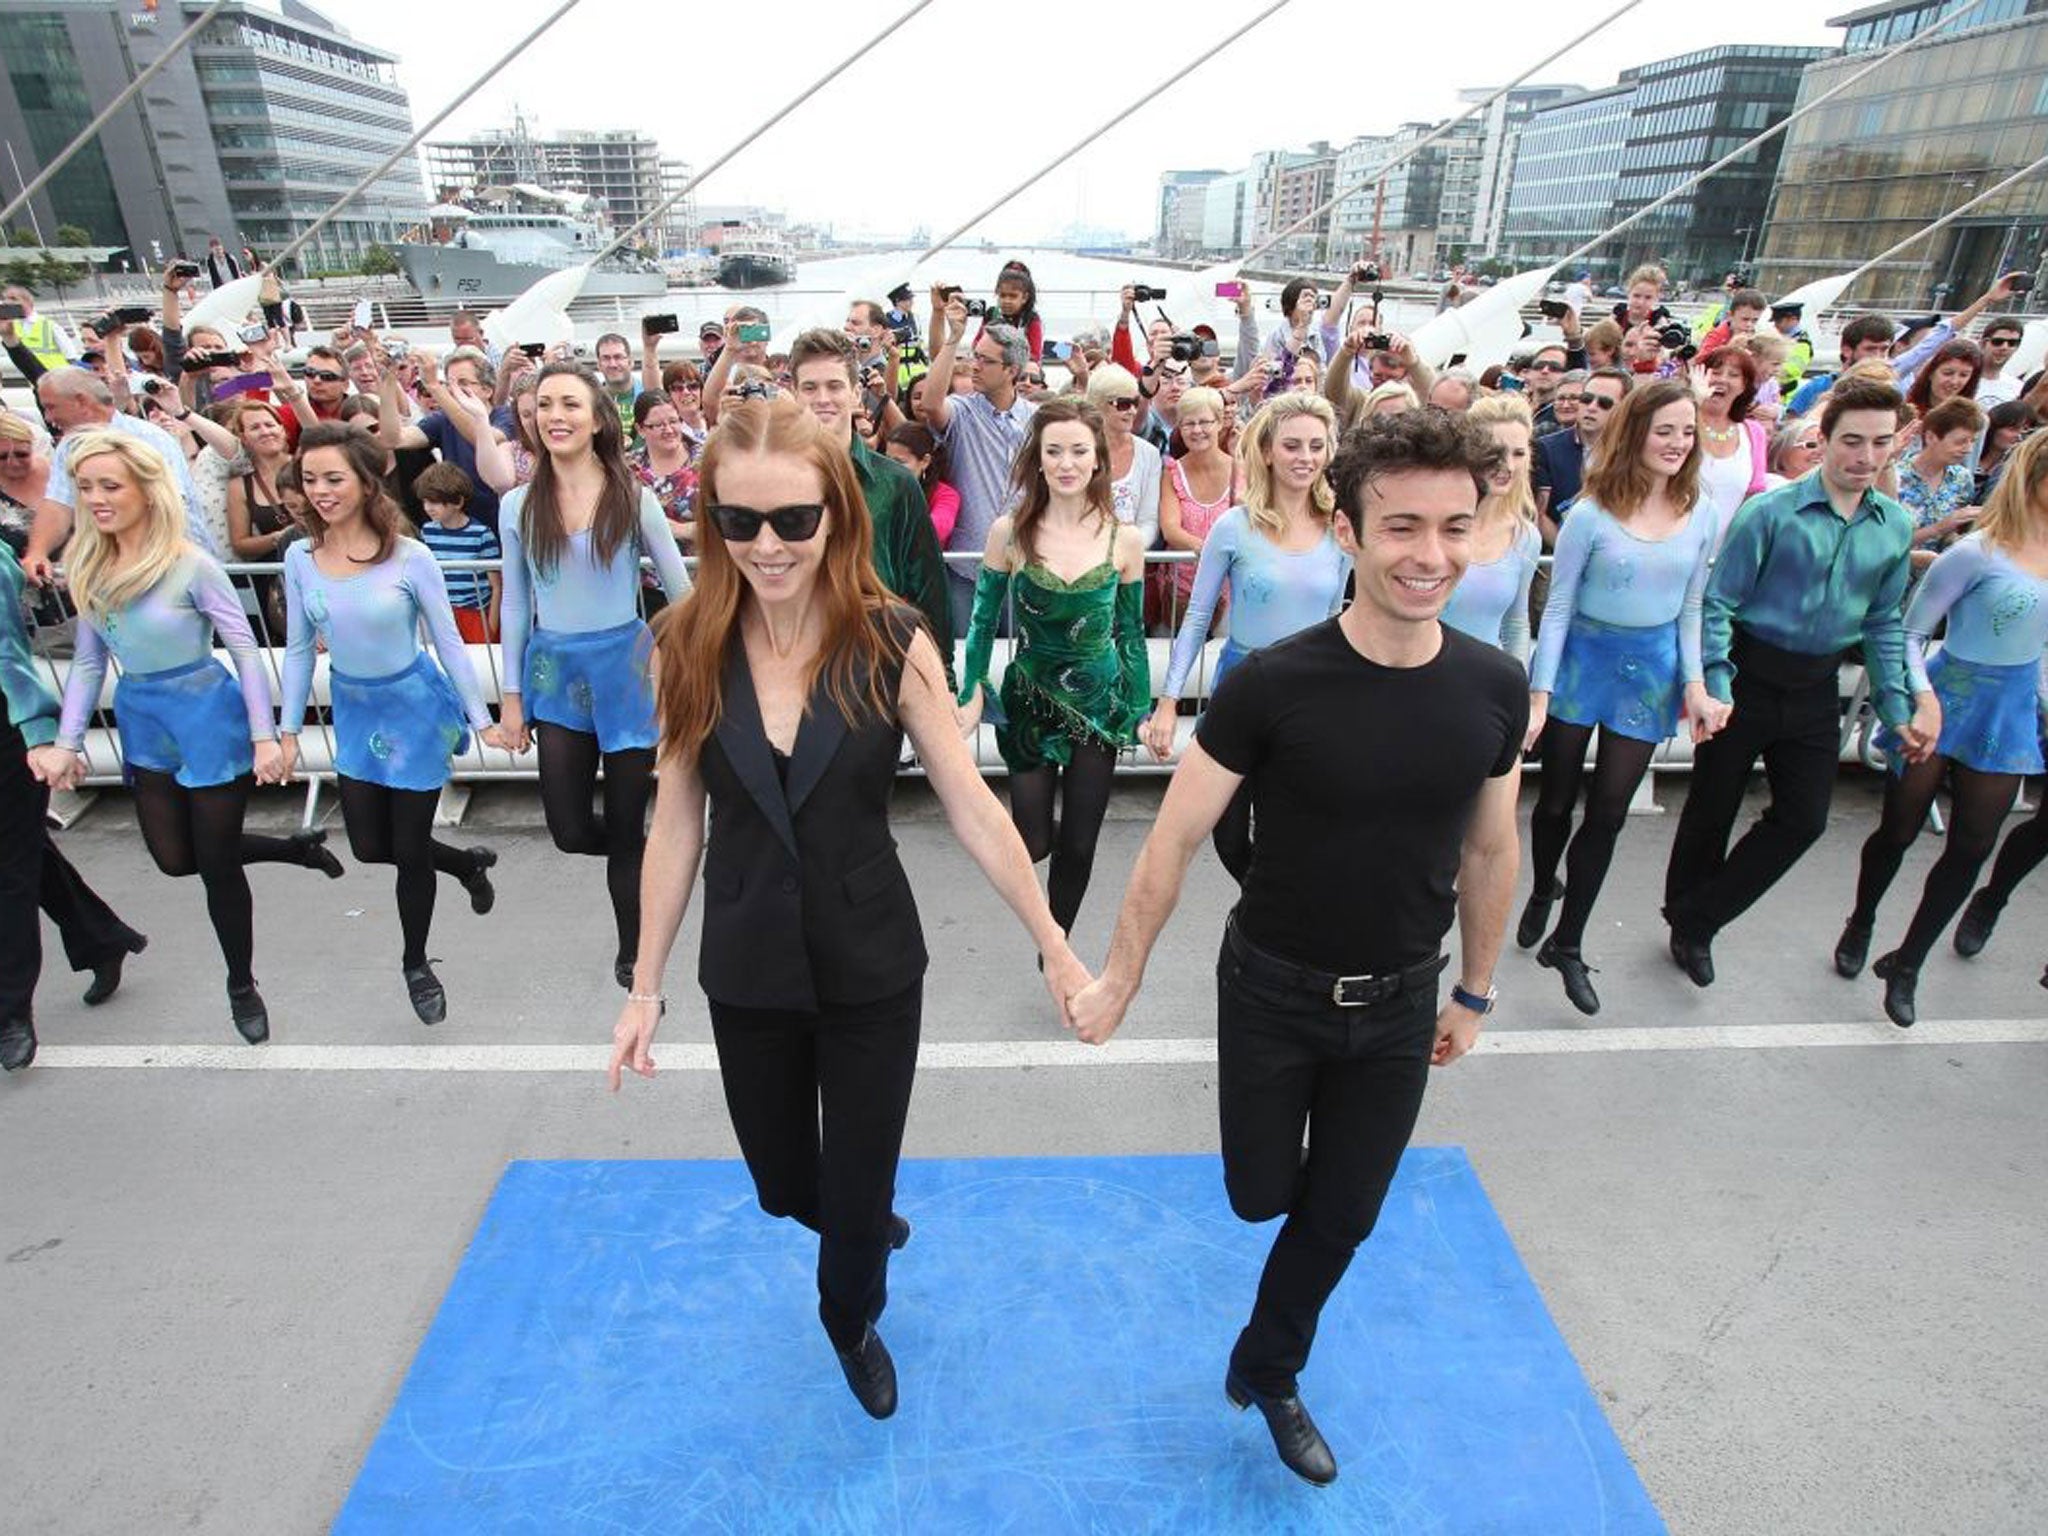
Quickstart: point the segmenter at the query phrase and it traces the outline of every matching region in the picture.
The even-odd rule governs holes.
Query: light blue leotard
[[[1702,681],[1701,614],[1717,525],[1705,505],[1697,506],[1679,530],[1660,540],[1640,539],[1589,497],[1580,497],[1560,530],[1554,553],[1552,579],[1531,669],[1531,691],[1552,692],[1572,617],[1576,615],[1609,625],[1645,629],[1677,621],[1681,682]]]
[[[430,550],[411,538],[400,538],[391,557],[341,578],[321,571],[308,544],[294,543],[284,557],[288,640],[283,672],[283,731],[294,734],[302,729],[312,684],[316,635],[325,642],[333,668],[362,680],[389,677],[411,666],[421,650],[419,627],[424,620],[442,668],[456,691],[471,726],[480,732],[491,725],[463,641],[455,625],[442,573]]]
[[[1288,552],[1252,526],[1247,509],[1236,505],[1216,520],[1203,543],[1186,612],[1171,652],[1163,696],[1178,697],[1208,635],[1218,600],[1226,582],[1229,588],[1228,640],[1239,651],[1257,650],[1331,617],[1338,611],[1351,565],[1329,531],[1309,550]]]
[[[1943,649],[1962,660],[1990,667],[2042,661],[2041,708],[2048,714],[2048,578],[2027,573],[1981,533],[1971,533],[1942,553],[1926,571],[1905,613],[1906,668],[1910,687],[1916,692],[1928,691],[1927,644],[1945,616],[1948,625]]]
[[[557,568],[544,572],[534,568],[521,535],[524,508],[530,487],[520,487],[506,496],[501,504],[499,532],[504,555],[502,617],[502,690],[510,695],[523,691],[525,652],[534,627],[565,634],[598,632],[631,622],[638,615],[639,559],[643,553],[650,557],[669,601],[677,601],[690,590],[690,579],[659,502],[650,490],[640,489],[637,537],[625,541],[602,569],[594,563],[589,530],[571,535]]]
[[[1507,652],[1527,668],[1531,643],[1528,610],[1531,587],[1541,554],[1541,536],[1534,525],[1518,518],[1518,528],[1506,552],[1491,562],[1469,564],[1441,615],[1441,622]]]
[[[130,673],[151,674],[186,667],[209,658],[216,633],[228,649],[238,677],[253,742],[276,737],[271,693],[262,657],[238,597],[222,568],[209,556],[195,549],[187,553],[161,580],[130,603],[99,618],[82,614],[77,630],[76,651],[65,689],[57,743],[72,751],[80,750],[87,719],[98,704],[109,653]]]

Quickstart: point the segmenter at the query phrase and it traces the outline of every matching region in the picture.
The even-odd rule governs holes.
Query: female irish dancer
[[[1701,606],[1716,536],[1712,516],[1700,503],[1696,404],[1687,383],[1665,379],[1633,391],[1602,435],[1600,451],[1560,532],[1531,677],[1531,718],[1526,745],[1542,738],[1542,784],[1531,822],[1534,887],[1515,936],[1524,949],[1542,940],[1538,963],[1559,971],[1567,997],[1581,1013],[1595,1015],[1600,1006],[1580,945],[1633,795],[1659,743],[1676,732],[1682,702],[1696,741],[1712,734],[1727,713],[1704,688],[1701,653]],[[1575,837],[1571,823],[1596,728],[1600,740],[1583,819]],[[1555,930],[1544,940],[1551,905],[1562,893],[1565,907]],[[1567,864],[1562,892],[1554,878],[1561,859]]]
[[[627,988],[638,943],[640,872],[656,734],[653,694],[647,670],[650,641],[638,607],[640,557],[650,557],[667,598],[674,602],[690,589],[689,577],[658,500],[638,482],[625,456],[623,429],[616,408],[597,378],[574,363],[557,362],[541,369],[535,391],[535,424],[543,449],[530,484],[505,496],[499,519],[504,558],[501,727],[505,744],[522,753],[530,743],[528,717],[538,725],[540,785],[548,830],[561,851],[605,857],[617,936],[614,979]],[[604,814],[593,814],[599,766],[603,768]]]
[[[467,748],[465,723],[493,745],[504,744],[484,707],[437,561],[424,545],[399,535],[401,513],[382,486],[382,448],[340,423],[320,423],[301,436],[298,464],[308,510],[300,516],[305,539],[287,548],[284,573],[288,638],[281,723],[286,775],[293,770],[311,689],[316,635],[328,652],[337,787],[352,851],[359,862],[395,865],[404,980],[415,1015],[428,1026],[444,1019],[447,999],[426,953],[439,873],[451,874],[465,887],[478,914],[490,911],[495,896],[488,874],[497,854],[486,846],[459,849],[433,838],[433,819],[452,755]],[[422,621],[434,640],[438,669],[418,642]]]
[[[960,840],[1036,943],[1056,1004],[1088,981],[1037,887],[1030,859],[964,745],[939,656],[915,609],[890,600],[873,571],[871,523],[849,458],[804,409],[789,399],[738,404],[724,411],[701,464],[699,584],[692,598],[661,615],[656,645],[662,772],[644,870],[644,917],[629,997],[616,1026],[610,1082],[617,1089],[624,1067],[651,1077],[663,972],[702,858],[705,906],[699,971],[735,1131],[766,1213],[793,1218],[819,1232],[819,1312],[852,1392],[867,1413],[885,1419],[897,1405],[895,1365],[874,1327],[885,1305],[888,1255],[909,1239],[908,1223],[892,1214],[894,1182],[917,1053],[925,953],[915,902],[890,833],[888,809],[906,731]]]
[[[167,876],[199,875],[226,967],[230,1013],[237,1032],[251,1045],[269,1039],[268,1012],[253,975],[253,901],[244,866],[255,863],[293,863],[338,878],[343,870],[316,830],[281,838],[246,834],[242,824],[253,783],[282,784],[286,775],[265,668],[239,600],[220,566],[187,541],[184,503],[162,455],[124,434],[84,434],[70,453],[81,513],[65,567],[81,620],[56,743],[73,755],[62,786],[82,777],[84,728],[99,699],[109,652],[122,664],[113,704],[124,763],[145,844],[154,862]],[[239,690],[211,657],[216,636],[227,646],[239,680]]]
[[[1334,497],[1325,479],[1335,433],[1334,408],[1320,396],[1288,392],[1263,406],[1244,433],[1246,480],[1243,504],[1218,517],[1202,545],[1188,606],[1172,648],[1164,690],[1144,727],[1145,743],[1160,762],[1171,756],[1180,693],[1208,636],[1216,606],[1228,588],[1227,637],[1210,686],[1212,696],[1229,672],[1252,652],[1336,615],[1340,608],[1351,564],[1333,535]],[[1229,874],[1242,885],[1251,857],[1251,797],[1248,790],[1237,795],[1212,832],[1214,845]]]
[[[1890,754],[1891,772],[1880,824],[1863,846],[1856,902],[1836,949],[1836,970],[1846,978],[1861,973],[1878,906],[1944,781],[1951,791],[1951,815],[1942,853],[1928,873],[1921,901],[1899,946],[1878,960],[1873,969],[1885,982],[1885,1013],[1902,1029],[1915,1023],[1917,974],[1937,939],[1964,903],[2026,776],[2043,772],[2042,730],[2048,707],[2048,437],[2036,436],[2022,446],[1973,531],[1935,559],[1907,607],[1905,626],[1908,683],[1915,693],[1932,688],[1941,706],[1941,729],[1934,753],[1921,763],[1908,762],[1887,733],[1880,738]],[[1946,621],[1942,650],[1928,660],[1928,642]]]
[[[1541,553],[1536,504],[1530,482],[1532,419],[1528,406],[1516,395],[1502,394],[1480,400],[1465,414],[1472,424],[1483,427],[1504,452],[1474,521],[1470,561],[1440,617],[1443,623],[1507,652],[1527,667],[1530,649],[1529,609],[1531,588]]]
[[[1114,517],[1107,436],[1097,409],[1075,400],[1052,400],[1033,413],[1011,474],[1021,504],[992,526],[974,600],[961,697],[971,726],[982,716],[993,638],[1006,600],[1014,596],[1017,645],[1002,682],[996,741],[1010,772],[1010,813],[1034,861],[1050,857],[1047,900],[1061,930],[1069,933],[1086,891],[1118,753],[1133,741],[1150,701],[1150,676],[1142,613],[1144,538]]]

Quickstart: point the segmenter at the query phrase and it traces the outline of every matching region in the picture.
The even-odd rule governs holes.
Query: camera
[[[679,316],[673,313],[644,315],[642,322],[643,336],[652,336],[678,333],[680,326]]]
[[[1390,333],[1380,333],[1376,332],[1367,334],[1364,339],[1365,348],[1370,351],[1383,351],[1389,349],[1393,343]]]
[[[1686,327],[1675,322],[1662,325],[1656,333],[1661,346],[1670,351],[1675,351],[1686,346],[1690,340],[1690,333]]]
[[[409,342],[402,338],[394,337],[387,341],[385,348],[386,357],[389,362],[395,363],[409,356]]]
[[[964,305],[966,315],[975,318],[985,318],[991,313],[991,307],[988,301],[981,299],[967,299]]]
[[[187,370],[205,370],[235,367],[239,361],[238,354],[231,352],[188,352],[184,357],[182,366]]]
[[[2032,275],[2027,273],[2019,273],[2009,279],[2007,286],[2009,292],[2015,294],[2023,294],[2031,291],[2034,286],[2034,279]]]
[[[1133,302],[1163,302],[1167,295],[1166,289],[1135,283],[1131,285]]]
[[[1201,357],[1218,355],[1219,349],[1215,341],[1190,334],[1177,334],[1170,338],[1170,356],[1174,361],[1189,362]]]
[[[1539,301],[1539,312],[1548,319],[1561,320],[1571,314],[1571,308],[1565,301],[1545,298]]]
[[[246,346],[254,347],[268,339],[269,329],[261,322],[240,328],[237,333],[238,339]]]
[[[533,342],[519,344],[518,351],[527,356],[536,360],[543,359],[547,351],[547,343]]]
[[[14,303],[0,303],[0,321],[20,321],[26,319],[26,311],[24,306]]]
[[[1352,268],[1350,276],[1354,285],[1362,283],[1378,283],[1381,279],[1381,273],[1377,265],[1370,263],[1358,263]]]
[[[184,258],[171,262],[166,270],[166,279],[196,280],[202,271],[199,263]]]

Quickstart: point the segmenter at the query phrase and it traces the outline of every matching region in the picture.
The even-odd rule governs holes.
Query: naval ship
[[[406,277],[425,299],[481,304],[510,301],[552,273],[586,262],[612,239],[590,199],[520,184],[476,193],[470,203],[444,202],[429,209],[429,226],[394,250]],[[666,292],[667,279],[660,266],[628,251],[607,257],[586,279],[582,297],[650,297]]]

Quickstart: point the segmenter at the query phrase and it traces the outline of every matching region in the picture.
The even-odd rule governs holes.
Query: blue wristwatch
[[[1496,987],[1490,986],[1483,996],[1466,991],[1460,984],[1454,983],[1450,990],[1451,999],[1460,1006],[1476,1014],[1483,1016],[1488,1014],[1494,1009],[1498,994]]]

